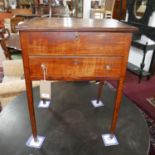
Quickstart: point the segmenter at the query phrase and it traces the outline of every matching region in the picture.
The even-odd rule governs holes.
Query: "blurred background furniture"
[[[128,0],[115,0],[115,3],[113,11],[113,18],[119,20],[125,20],[126,16],[126,1]]]
[[[16,26],[19,24],[17,23],[24,22],[25,18],[22,16],[15,16],[11,18],[11,31],[12,33],[16,33],[19,31],[16,30]]]
[[[6,58],[7,59],[11,59],[11,54],[10,54],[8,49],[6,45],[6,40],[10,37],[10,33],[8,29],[4,28],[1,28],[0,31],[0,44],[3,50],[4,54]]]
[[[5,12],[8,12],[14,15],[15,16],[20,14],[24,15],[23,14],[29,15],[33,14],[38,15],[45,15],[49,14],[49,13],[51,9],[52,16],[56,16],[60,17],[69,16],[81,18],[83,17],[83,0],[47,0],[42,1],[24,0],[18,0],[14,3],[16,4],[12,4],[11,2],[6,5],[4,9]],[[12,5],[15,5],[14,8],[12,8]]]
[[[14,9],[10,10],[10,12],[4,12],[0,13],[0,22],[2,26],[8,29],[9,29],[10,33],[14,33],[16,32],[15,27],[20,21],[24,21],[26,19],[30,17],[31,17],[35,16],[32,14],[32,10],[30,9]]]
[[[155,74],[155,28],[154,24],[150,24],[154,22],[155,24],[155,17],[153,12],[155,11],[155,0],[127,0],[128,19],[127,19],[126,23],[135,26],[139,28],[139,32],[134,33],[132,42],[132,46],[130,51],[128,67],[128,70],[137,75],[140,83],[143,77],[145,77],[148,79]],[[140,10],[140,13],[139,10],[140,8],[144,8]],[[136,58],[136,59],[133,58],[137,57]]]
[[[0,0],[0,11],[6,10],[5,9],[5,1],[4,0]]]
[[[35,1],[33,0],[17,0],[17,8],[19,8],[30,9],[32,5]]]
[[[91,15],[89,15],[93,18],[100,18],[98,19],[105,18],[113,18],[113,12],[115,4],[115,0],[105,0],[105,1],[101,3],[96,3],[99,1],[92,1],[91,7],[92,7],[91,11]]]
[[[104,18],[104,12],[105,12],[104,8],[99,8],[95,9],[91,9],[91,16],[90,14],[91,18],[94,18],[99,19]]]
[[[10,33],[8,29],[4,28],[0,29],[0,44],[2,48],[6,59],[10,59],[8,60],[15,59],[21,59],[21,49],[20,45],[19,36],[18,34],[14,34],[10,35]]]
[[[32,9],[22,9],[18,8],[16,9],[12,9],[11,11],[14,16],[22,14],[23,15],[32,15]]]
[[[22,58],[21,53],[21,49],[19,37],[19,36],[18,32],[17,34],[14,34],[10,35],[10,36],[5,42],[5,44],[9,53],[11,57],[11,59],[21,59]]]
[[[115,2],[115,0],[106,0],[105,2],[105,6],[104,10],[105,8],[104,14],[104,18],[112,18],[113,17],[113,13]]]

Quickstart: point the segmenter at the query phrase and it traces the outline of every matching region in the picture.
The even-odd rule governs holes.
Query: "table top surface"
[[[11,34],[10,36],[6,41],[6,45],[9,49],[10,48],[21,51],[21,49],[20,38],[18,34]]]
[[[41,109],[37,108],[39,101],[39,89],[37,88],[33,89],[36,116],[39,135],[47,137],[41,149],[36,149],[28,148],[25,144],[31,134],[31,130],[27,105],[26,94],[25,92],[10,103],[4,109],[0,114],[0,146],[1,154],[5,155],[14,154],[19,155],[23,154],[48,155],[104,155],[102,154],[111,155],[147,155],[149,148],[149,137],[147,125],[145,120],[141,113],[137,108],[130,100],[123,96],[116,132],[116,136],[119,142],[119,145],[106,147],[104,146],[101,135],[108,133],[111,121],[113,111],[114,101],[116,90],[110,88],[109,84],[105,84],[103,93],[101,99],[105,106],[98,108],[94,108],[91,104],[91,100],[95,100],[98,87],[95,83],[91,84],[88,82],[56,82],[52,84],[52,103],[49,109]]]
[[[27,21],[22,24],[18,25],[17,28],[20,31],[48,31],[83,31],[88,32],[92,31],[105,32],[133,32],[137,31],[137,28],[120,22],[116,20],[112,19],[89,19],[71,18],[51,18],[45,17],[47,18],[35,18]]]

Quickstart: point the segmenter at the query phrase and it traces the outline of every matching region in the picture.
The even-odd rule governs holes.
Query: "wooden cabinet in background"
[[[126,0],[116,0],[115,3],[114,9],[113,16],[114,19],[123,20],[125,19],[126,15]]]

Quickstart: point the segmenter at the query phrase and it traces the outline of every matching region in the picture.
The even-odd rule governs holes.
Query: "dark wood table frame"
[[[101,81],[100,87],[97,100],[99,100],[101,93],[103,81],[106,79],[112,79],[118,81],[118,85],[115,102],[113,116],[110,131],[111,134],[114,134],[116,127],[119,109],[120,109],[122,95],[123,89],[123,85],[125,78],[126,68],[128,60],[128,54],[131,42],[132,36],[132,32],[137,30],[135,27],[129,26],[112,19],[104,20],[81,19],[61,18],[37,18],[24,23],[25,24],[19,25],[18,29],[20,34],[20,38],[23,58],[26,83],[27,95],[32,132],[34,139],[37,139],[37,128],[36,124],[35,111],[33,101],[32,80],[39,80],[43,79],[43,75],[41,67],[43,63],[47,68],[47,80],[63,80],[68,81],[83,80],[94,80]]]

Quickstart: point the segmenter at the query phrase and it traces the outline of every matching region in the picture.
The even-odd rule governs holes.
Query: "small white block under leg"
[[[42,145],[45,139],[45,137],[41,136],[37,136],[37,141],[34,140],[33,136],[31,136],[26,143],[26,144],[28,147],[37,148],[41,148]]]
[[[49,100],[45,100],[45,102],[42,101],[44,100],[40,100],[39,105],[38,103],[38,108],[49,108],[51,102]]]
[[[102,134],[102,138],[105,146],[107,146],[118,145],[119,143],[115,136],[116,135],[106,134]]]
[[[91,103],[95,108],[104,106],[103,102],[102,102],[100,99],[98,103],[97,100],[91,100]]]

